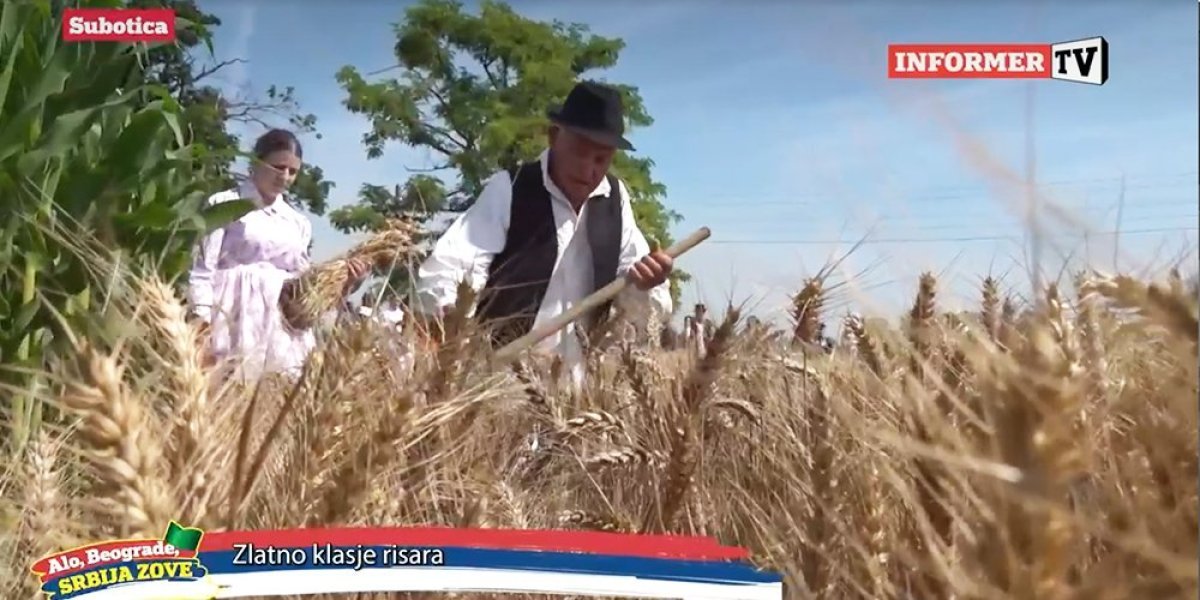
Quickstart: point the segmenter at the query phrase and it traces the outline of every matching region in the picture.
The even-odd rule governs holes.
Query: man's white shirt
[[[421,311],[436,315],[455,303],[457,286],[465,279],[477,293],[485,286],[492,259],[504,249],[511,214],[512,186],[508,173],[503,171],[491,176],[474,205],[453,222],[437,242],[432,253],[419,269],[417,291]],[[543,182],[550,196],[557,237],[558,254],[554,269],[534,323],[534,328],[582,300],[593,291],[593,272],[592,253],[586,233],[589,203],[577,215],[566,197],[550,178],[547,171],[548,150],[539,157]],[[635,223],[628,191],[618,179],[621,202],[621,242],[617,276],[622,278],[630,268],[650,252],[649,244]],[[629,286],[616,301],[631,319],[644,320],[652,309],[664,316],[673,312],[668,282],[645,292]],[[575,323],[541,342],[540,348],[559,354],[577,382],[583,380],[583,351],[575,330]],[[591,198],[609,195],[611,187],[607,178],[590,194]]]

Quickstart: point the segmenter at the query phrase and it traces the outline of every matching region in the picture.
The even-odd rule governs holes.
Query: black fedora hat
[[[548,111],[548,116],[553,123],[576,132],[602,144],[626,150],[634,150],[632,144],[624,138],[624,109],[619,91],[613,87],[590,81],[577,83],[561,106]]]

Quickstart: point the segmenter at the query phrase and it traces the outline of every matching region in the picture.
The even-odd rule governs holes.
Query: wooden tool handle
[[[495,353],[494,360],[505,362],[515,359],[520,353],[558,331],[572,322],[616,297],[629,283],[627,277],[621,277],[593,293],[577,304],[521,337],[507,344]],[[677,258],[710,237],[711,233],[710,228],[702,227],[684,239],[666,249],[665,253],[673,259]]]

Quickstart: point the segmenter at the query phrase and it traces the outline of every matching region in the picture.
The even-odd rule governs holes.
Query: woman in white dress
[[[255,201],[258,208],[204,238],[194,258],[189,277],[189,311],[204,332],[210,361],[221,361],[251,377],[271,372],[295,373],[303,364],[315,341],[311,330],[296,330],[286,324],[280,311],[279,297],[284,282],[299,275],[310,266],[309,248],[312,238],[312,226],[308,219],[284,199],[284,194],[294,181],[301,166],[302,148],[296,137],[286,130],[274,129],[257,139],[253,152],[254,159],[249,178],[237,187],[214,195],[208,201],[210,205],[244,198]],[[367,274],[368,264],[353,260],[348,266],[350,282],[345,292],[351,292]]]
[[[696,304],[694,308],[694,313],[690,317],[690,321],[685,318],[685,326],[688,330],[688,337],[689,345],[692,351],[697,357],[702,358],[706,355],[706,346],[708,338],[711,333],[711,327],[707,318],[707,307],[703,304]]]

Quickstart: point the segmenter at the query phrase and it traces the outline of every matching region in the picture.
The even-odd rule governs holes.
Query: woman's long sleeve
[[[219,263],[224,237],[224,229],[217,229],[204,237],[201,241],[193,256],[192,264],[188,279],[188,296],[190,313],[206,323],[211,323],[212,310],[214,298],[213,277]]]

